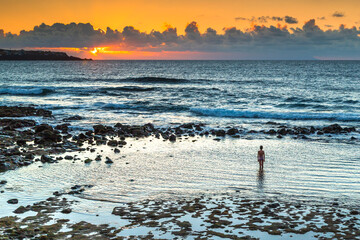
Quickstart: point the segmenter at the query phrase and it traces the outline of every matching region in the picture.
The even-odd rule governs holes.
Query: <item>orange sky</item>
[[[50,25],[56,22],[66,23],[75,22],[89,22],[94,26],[100,28],[110,27],[114,29],[121,29],[126,26],[131,25],[140,30],[149,32],[153,29],[158,30],[163,30],[166,23],[178,28],[178,33],[182,34],[187,23],[197,21],[202,33],[208,26],[220,31],[225,27],[233,26],[243,29],[251,24],[247,21],[235,21],[236,16],[247,18],[263,16],[278,16],[283,17],[287,15],[297,18],[300,26],[307,20],[311,18],[325,17],[327,20],[318,20],[317,24],[326,29],[325,25],[332,25],[337,28],[342,22],[348,26],[360,26],[360,0],[260,0],[223,0],[219,1],[213,0],[142,0],[123,1],[117,0],[63,0],[59,1],[35,0],[0,0],[1,11],[0,18],[0,28],[8,32],[18,33],[22,29],[29,30],[43,22]],[[331,16],[336,11],[344,13],[346,17],[336,18]],[[272,21],[264,25],[277,24]]]

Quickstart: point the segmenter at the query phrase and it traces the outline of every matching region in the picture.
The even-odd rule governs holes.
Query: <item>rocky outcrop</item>
[[[32,107],[21,107],[13,106],[15,107],[4,106],[0,106],[0,117],[18,117],[35,116],[50,117],[52,116],[52,112],[48,110],[43,109],[39,109]]]
[[[77,57],[69,56],[64,52],[41,51],[37,51],[17,50],[10,50],[0,49],[0,61],[3,60],[54,60],[71,61],[78,60],[76,61],[83,60],[92,60],[90,59],[82,59]]]

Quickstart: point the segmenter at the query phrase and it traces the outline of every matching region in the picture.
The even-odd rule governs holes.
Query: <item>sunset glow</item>
[[[87,1],[83,0],[73,1],[68,0],[47,2],[39,0],[30,1],[20,0],[14,2],[9,1],[2,3],[2,7],[7,10],[0,15],[0,48],[29,49],[48,49],[63,50],[70,54],[76,52],[77,56],[88,57],[95,59],[122,59],[126,56],[145,58],[153,57],[162,59],[169,57],[176,59],[197,59],[201,59],[205,56],[214,56],[218,59],[291,59],[295,54],[300,59],[312,59],[316,56],[327,58],[357,58],[360,47],[360,16],[357,10],[360,5],[358,0],[311,1],[291,2],[284,0],[257,0],[252,2],[241,0],[207,1],[203,0],[193,1],[188,0],[176,1],[155,0],[150,2],[145,0],[123,1],[108,0],[104,1],[96,0]],[[297,53],[288,54],[286,48]],[[351,43],[342,44],[341,41],[348,42],[349,38]],[[265,47],[269,49],[265,51],[258,50]]]

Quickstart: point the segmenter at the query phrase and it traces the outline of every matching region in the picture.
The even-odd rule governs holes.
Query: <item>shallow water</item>
[[[295,200],[333,201],[335,199],[352,205],[360,200],[360,172],[360,155],[353,154],[358,150],[358,145],[335,143],[322,143],[299,140],[281,139],[260,139],[256,140],[236,139],[225,139],[218,142],[207,137],[203,137],[192,143],[193,138],[174,143],[166,142],[156,139],[142,139],[132,141],[122,149],[120,154],[113,153],[110,147],[105,146],[98,148],[97,152],[81,155],[82,161],[87,156],[94,159],[98,153],[109,157],[115,162],[111,165],[104,164],[104,159],[100,162],[93,161],[89,164],[85,164],[81,161],[75,161],[63,160],[55,164],[46,164],[38,163],[12,171],[1,173],[0,178],[9,181],[5,186],[5,193],[1,194],[1,202],[5,203],[9,198],[19,198],[22,205],[43,200],[51,195],[53,191],[68,190],[74,185],[90,184],[95,186],[86,190],[81,197],[88,199],[109,202],[122,202],[135,201],[151,198],[158,199],[197,196],[203,194],[241,194],[245,196],[266,197],[272,197]],[[256,158],[257,148],[260,144],[264,145],[266,153],[265,171],[259,172]],[[84,209],[92,212],[93,205],[86,203]],[[93,200],[94,207],[100,203]]]

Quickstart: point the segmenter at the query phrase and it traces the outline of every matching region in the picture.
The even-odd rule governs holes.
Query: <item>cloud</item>
[[[249,18],[240,17],[236,17],[235,20],[238,21],[247,21],[248,19]]]
[[[345,16],[345,14],[341,12],[336,11],[336,12],[333,13],[332,16],[333,17],[341,18]]]
[[[235,21],[245,21],[262,23],[266,23],[270,21],[280,22],[283,21],[289,24],[294,24],[298,23],[298,20],[296,18],[289,16],[282,17],[276,16],[262,16],[258,17],[254,17],[250,18],[238,17],[235,18]]]
[[[197,23],[193,21],[194,22],[189,23],[186,27],[185,31],[185,35],[188,39],[193,40],[199,40],[201,39],[201,35],[198,29],[198,27]]]
[[[252,22],[267,23],[269,21],[283,21],[284,19],[284,18],[276,16],[266,16],[254,17],[254,16],[251,18],[237,17],[236,16],[235,21],[247,21]]]
[[[324,17],[317,17],[318,20],[326,20],[326,17],[322,16]]]
[[[290,16],[285,16],[285,22],[289,24],[297,24],[298,22],[299,21],[295,18]]]
[[[242,31],[236,27],[224,28],[222,32],[218,32],[210,27],[204,32],[200,32],[197,22],[190,22],[185,29],[185,34],[178,34],[177,29],[169,26],[162,32],[154,30],[148,33],[139,30],[132,26],[127,26],[120,30],[108,28],[106,30],[96,29],[89,23],[72,23],[68,24],[58,23],[51,25],[42,24],[29,31],[22,31],[18,34],[6,33],[0,29],[0,48],[78,48],[82,49],[106,46],[124,51],[176,52],[196,52],[217,53],[212,56],[232,56],[236,59],[246,56],[247,59],[311,59],[315,56],[338,57],[360,57],[360,29],[355,27],[349,28],[342,25],[337,29],[322,30],[316,23],[314,18],[305,23],[302,27],[290,28],[279,23],[275,26],[268,26],[253,24],[251,28]],[[292,17],[287,16],[289,22],[296,22]]]

